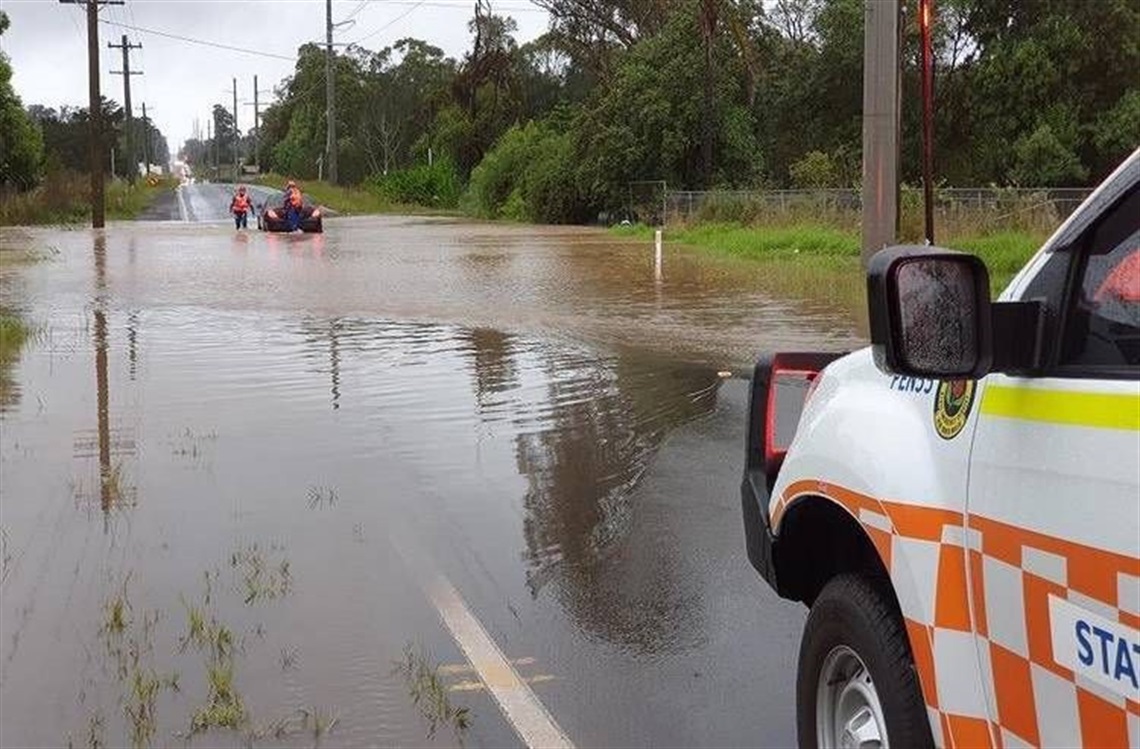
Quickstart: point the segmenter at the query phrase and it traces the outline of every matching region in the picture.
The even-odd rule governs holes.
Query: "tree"
[[[754,184],[762,173],[763,159],[747,104],[743,64],[732,41],[720,34],[714,47],[712,127],[714,138],[712,178],[704,176],[701,134],[706,115],[704,98],[699,94],[706,84],[705,52],[694,4],[689,5],[688,13],[675,13],[658,35],[641,41],[624,56],[607,85],[598,90],[573,122],[578,189],[594,211],[614,211],[625,204],[629,180],[664,180],[671,186],[689,186],[707,183],[729,186]]]
[[[657,34],[671,14],[673,0],[534,0],[535,4],[547,10],[551,17],[550,34],[577,63],[601,80],[607,79],[615,60],[622,52],[631,49],[638,41]]]
[[[1021,141],[1025,150],[1032,140],[1038,146],[1050,141],[1050,152],[1057,146],[1076,155],[1087,175],[1100,179],[1136,145],[1136,137],[1122,154],[1119,140],[1098,138],[1094,123],[1140,89],[1135,72],[1140,66],[1140,7],[1132,0],[1100,0],[1074,3],[1063,0],[973,0],[968,10],[965,28],[976,51],[969,70],[969,99],[968,152],[957,154],[973,165],[973,180],[999,180],[1018,168],[1018,153],[1008,145]]]
[[[1022,137],[1014,145],[1014,160],[1009,175],[1012,183],[1030,186],[1061,186],[1078,183],[1087,177],[1087,169],[1083,167],[1077,155],[1062,143],[1049,125],[1043,123],[1030,134]]]
[[[12,70],[7,56],[0,52],[0,189],[28,190],[39,181],[43,158],[43,148],[42,135],[25,111],[11,84]],[[0,37],[9,28],[9,20],[6,14],[0,10]]]

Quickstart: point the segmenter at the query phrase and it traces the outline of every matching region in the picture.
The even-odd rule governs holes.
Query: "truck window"
[[[1067,315],[1061,365],[1114,368],[1131,367],[1140,364],[1140,190],[1134,189],[1126,198],[1115,206],[1093,231],[1080,271],[1080,278]]]

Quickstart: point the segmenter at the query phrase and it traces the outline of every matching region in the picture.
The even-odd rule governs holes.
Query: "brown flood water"
[[[40,330],[0,380],[0,523],[3,563],[0,589],[0,746],[443,745],[494,746],[519,742],[423,595],[421,558],[445,573],[569,736],[579,744],[772,743],[794,735],[784,698],[738,696],[773,723],[760,730],[737,714],[722,726],[645,706],[636,693],[697,662],[731,662],[723,576],[745,575],[739,519],[721,519],[731,535],[701,537],[700,484],[738,479],[739,436],[714,418],[742,402],[747,383],[717,372],[744,373],[762,349],[847,349],[861,344],[851,312],[821,302],[776,298],[768,269],[667,246],[663,279],[654,279],[652,247],[589,230],[388,218],[330,220],[322,237],[236,236],[222,225],[115,225],[106,231],[0,230],[0,248],[32,248],[45,259],[0,265],[0,305],[19,309]],[[772,663],[793,660],[799,619],[780,608],[773,616],[783,629]],[[699,675],[714,684],[700,708],[711,714],[730,697],[711,672]],[[771,674],[764,694],[785,695],[790,674]],[[669,701],[683,711],[691,685],[671,684]],[[656,458],[675,435],[667,466]],[[729,508],[737,500],[706,488]]]

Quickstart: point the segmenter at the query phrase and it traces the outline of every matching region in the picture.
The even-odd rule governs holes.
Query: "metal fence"
[[[662,209],[667,223],[703,220],[747,221],[765,218],[804,217],[819,215],[851,214],[854,218],[861,209],[861,192],[855,189],[816,189],[812,190],[689,191],[670,190],[643,205],[631,204],[630,211],[647,223],[660,223]],[[956,215],[987,216],[996,220],[1034,215],[1044,222],[1061,222],[1092,192],[1090,188],[979,188],[942,188],[935,191],[935,209],[944,219]],[[901,192],[900,204],[902,212],[921,211],[923,192],[919,189],[904,188]]]

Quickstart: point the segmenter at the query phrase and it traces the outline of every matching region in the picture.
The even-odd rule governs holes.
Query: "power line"
[[[494,6],[496,14],[522,13],[529,12],[547,14],[545,9],[531,5],[508,6],[497,2]],[[444,8],[462,10],[470,7],[470,3],[462,0],[451,2],[447,0],[428,0],[424,2],[414,3],[419,6]],[[385,0],[384,5],[406,5],[413,4],[413,0]]]
[[[111,26],[120,27],[140,33],[150,34],[194,44],[264,57],[294,62],[297,57],[283,55],[205,40],[175,34],[159,30],[142,27],[136,25],[117,22],[101,18],[98,22]]]
[[[352,20],[355,16],[359,14],[368,4],[369,0],[362,0],[351,13],[339,23],[342,24]]]
[[[384,31],[413,12],[428,0],[418,0],[406,11],[380,27],[349,44],[357,44],[378,34]]]

